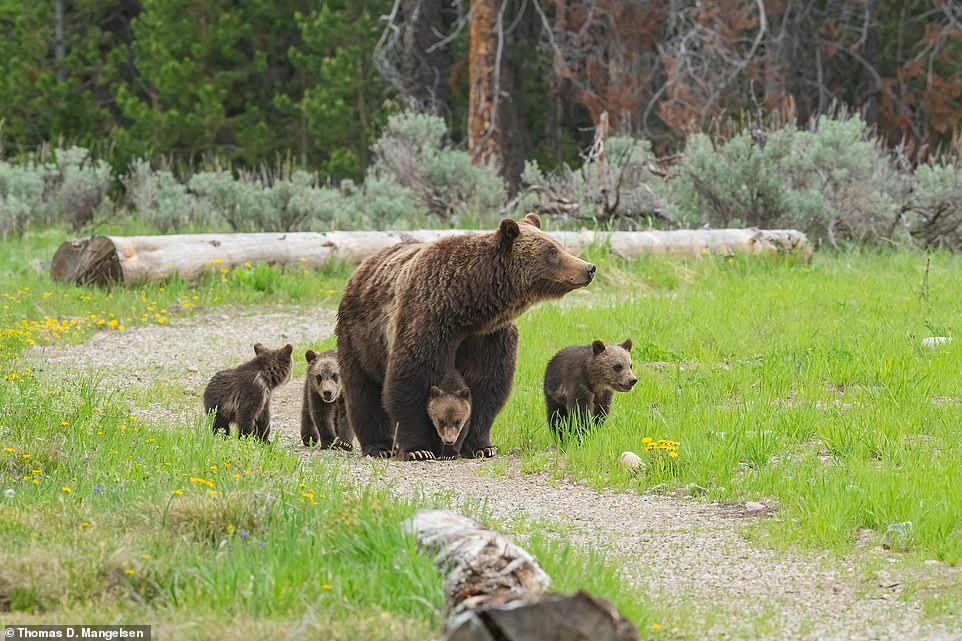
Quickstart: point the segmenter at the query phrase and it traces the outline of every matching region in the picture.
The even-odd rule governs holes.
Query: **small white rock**
[[[643,464],[641,458],[633,452],[629,451],[624,451],[619,458],[619,463],[628,470],[635,471],[640,470]]]
[[[15,491],[13,488],[9,488],[4,490],[4,496],[7,498],[13,498],[15,495]]]
[[[744,504],[744,509],[749,512],[754,512],[766,510],[767,506],[763,503],[754,501],[749,501]]]
[[[940,345],[949,343],[953,341],[953,338],[949,337],[939,336],[934,336],[930,337],[927,337],[922,340],[922,345],[931,349],[934,349]]]

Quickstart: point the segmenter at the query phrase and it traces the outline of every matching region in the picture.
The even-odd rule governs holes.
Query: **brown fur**
[[[546,369],[543,386],[549,426],[556,436],[564,439],[573,431],[583,433],[590,425],[602,423],[608,415],[614,391],[625,392],[630,391],[637,381],[632,371],[632,362],[629,354],[632,344],[630,337],[619,345],[606,346],[601,340],[595,340],[591,345],[567,347],[561,350],[550,360]]]
[[[456,371],[452,371],[439,385],[433,385],[430,389],[426,411],[442,443],[440,459],[456,459],[459,455],[461,446],[467,434],[466,427],[471,415],[471,393],[461,377]]]
[[[336,352],[331,350],[318,354],[311,350],[306,350],[305,357],[308,364],[308,369],[305,380],[301,419],[301,434],[303,443],[307,446],[319,445],[324,448],[336,448],[350,451],[353,447],[353,435],[347,422],[346,412],[337,362]]]
[[[206,414],[216,410],[212,429],[215,433],[221,430],[229,437],[231,423],[237,423],[239,437],[254,435],[262,441],[267,442],[270,434],[270,400],[273,391],[289,379],[292,371],[292,345],[288,344],[280,349],[274,351],[257,342],[254,346],[255,358],[235,368],[219,371],[211,378],[204,392],[204,407]]]
[[[540,230],[540,219],[531,213],[520,221],[504,219],[496,231],[485,234],[452,236],[430,243],[405,242],[385,249],[361,263],[349,281],[339,306],[336,330],[339,360],[350,424],[367,456],[391,456],[395,431],[399,457],[407,458],[407,452],[440,452],[441,444],[426,411],[430,386],[452,370],[458,370],[471,392],[472,412],[461,451],[461,456],[494,456],[490,435],[491,424],[510,394],[516,359],[518,332],[513,320],[535,302],[559,297],[592,281],[594,266],[573,256]]]

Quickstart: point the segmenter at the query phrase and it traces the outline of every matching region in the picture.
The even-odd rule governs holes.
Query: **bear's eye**
[[[623,369],[623,365],[619,364],[617,364],[613,366],[613,370],[616,372],[621,372]]]
[[[559,252],[557,248],[551,248],[549,252],[550,257],[555,257],[559,255]]]
[[[338,374],[336,373],[334,373],[331,375],[332,381],[336,383],[338,380]]]
[[[315,380],[318,384],[322,382],[323,378],[321,375],[315,375]]]

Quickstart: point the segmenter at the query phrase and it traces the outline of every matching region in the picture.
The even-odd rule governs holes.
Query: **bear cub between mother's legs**
[[[365,455],[392,456],[396,433],[397,455],[406,460],[411,452],[442,454],[442,443],[426,412],[430,387],[453,368],[459,372],[471,393],[471,416],[459,454],[464,457],[493,456],[496,452],[490,441],[490,427],[511,391],[516,362],[518,334],[514,320],[530,306],[541,301],[558,298],[591,282],[596,267],[568,253],[559,243],[540,230],[540,219],[532,213],[519,220],[504,219],[493,233],[455,235],[429,243],[406,241],[385,249],[363,261],[350,278],[339,306],[336,329],[338,356],[349,421]]]

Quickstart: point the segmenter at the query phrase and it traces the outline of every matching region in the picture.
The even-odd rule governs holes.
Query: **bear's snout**
[[[330,390],[324,390],[322,393],[322,399],[328,402],[332,400],[333,394]]]
[[[588,263],[586,268],[588,281],[589,283],[592,280],[596,271],[596,267],[594,264]]]

